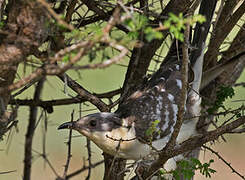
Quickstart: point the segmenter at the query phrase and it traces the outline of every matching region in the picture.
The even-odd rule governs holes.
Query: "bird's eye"
[[[97,123],[95,120],[91,120],[89,123],[89,124],[91,127],[95,127]]]

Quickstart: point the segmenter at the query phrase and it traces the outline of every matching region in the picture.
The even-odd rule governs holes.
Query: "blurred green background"
[[[7,174],[0,174],[0,180],[13,180],[22,179],[23,169],[24,140],[29,116],[29,108],[21,106],[18,112],[18,128],[11,131],[0,143],[0,172],[13,170],[17,171]],[[59,124],[70,120],[71,112],[75,110],[75,119],[79,118],[79,104],[74,105],[60,106],[54,107],[54,112],[48,115],[48,130],[46,136],[46,147],[47,157],[57,173],[62,177],[66,161],[67,151],[67,147],[65,143],[67,141],[69,130],[58,131],[57,128]],[[96,70],[82,70],[79,74],[73,71],[68,72],[75,80],[87,89],[92,92],[100,93],[120,88],[122,85],[126,70],[126,68],[118,65],[113,65],[109,68]],[[238,171],[245,175],[245,158],[244,154],[245,148],[244,134],[239,135],[232,135],[226,136],[227,144],[220,139],[212,147]],[[38,125],[34,138],[33,153],[32,179],[39,180],[54,180],[56,176],[49,166],[37,152],[43,153],[44,129],[44,120],[42,119]],[[72,132],[75,137],[72,140],[72,156],[68,173],[72,172],[88,164],[87,162],[86,139],[76,132]],[[211,167],[217,171],[211,178],[216,180],[231,179],[241,179],[236,175],[222,162],[209,152],[201,152],[200,161],[207,162],[212,158],[215,162]],[[42,99],[47,100],[63,98],[70,97],[64,93],[64,85],[57,77],[48,77],[43,92]],[[234,108],[240,106],[245,101],[245,93],[244,88],[239,87],[235,89],[236,93],[235,97],[231,100],[227,101],[226,106]],[[92,170],[92,180],[102,179],[103,175],[103,164]],[[102,159],[101,151],[92,143],[92,161],[96,162]],[[94,108],[91,104],[86,103],[82,105],[83,115],[90,113],[96,112],[96,110],[90,111],[86,111]],[[32,99],[33,88],[30,89],[17,98]],[[72,179],[77,180],[85,179],[87,173],[85,172]],[[203,176],[200,176],[197,172],[196,180],[207,179]],[[241,82],[245,80],[245,72],[242,76],[237,82]],[[76,95],[72,90],[68,89],[68,93],[72,95]],[[21,67],[18,72],[23,75],[23,67]],[[127,59],[120,63],[127,65]],[[26,73],[30,72],[32,68],[27,68]],[[232,102],[235,100],[244,100],[239,102]],[[86,59],[83,63],[87,63]],[[41,111],[39,108],[39,115]]]

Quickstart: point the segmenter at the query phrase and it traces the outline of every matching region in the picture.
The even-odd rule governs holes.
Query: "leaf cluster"
[[[212,158],[208,163],[204,163],[202,164],[199,160],[195,158],[191,158],[190,160],[183,160],[178,162],[178,169],[177,169],[173,171],[173,175],[176,180],[180,180],[182,176],[185,179],[192,179],[195,174],[195,171],[198,170],[199,170],[201,174],[205,176],[206,178],[210,178],[212,174],[216,172],[214,169],[210,168],[211,163],[215,162],[214,161]]]
[[[175,38],[181,41],[185,40],[184,39],[184,35],[183,31],[184,31],[187,24],[191,25],[192,26],[196,23],[202,23],[206,20],[204,16],[200,15],[196,15],[188,17],[187,18],[183,16],[183,13],[180,13],[178,16],[172,13],[169,13],[169,18],[165,21],[164,22],[163,26],[167,29],[169,29],[170,33],[174,35]]]
[[[141,31],[142,32],[143,32],[145,36],[145,39],[149,42],[153,40],[154,39],[162,39],[163,37],[161,30],[169,30],[171,34],[173,34],[175,38],[181,41],[183,41],[184,37],[183,31],[188,23],[189,25],[193,26],[196,22],[201,23],[205,22],[205,17],[201,15],[196,15],[189,17],[184,17],[182,13],[181,12],[178,16],[172,13],[169,13],[169,16],[167,20],[163,22],[163,26],[159,25],[161,26],[158,28],[154,28],[150,26],[147,17],[137,14],[133,14],[132,18],[128,19],[124,22],[124,24],[128,29],[129,31],[128,36],[132,39],[137,39]]]
[[[160,120],[156,120],[152,122],[151,123],[151,124],[149,128],[147,129],[145,133],[147,137],[149,137],[150,140],[152,140],[154,134],[157,133],[159,136],[161,132],[157,127],[157,126],[160,122]]]
[[[217,91],[216,96],[217,96],[215,101],[212,106],[207,109],[207,112],[211,114],[218,110],[221,107],[225,109],[224,103],[226,99],[231,98],[235,95],[234,90],[232,87],[228,86],[220,86]]]

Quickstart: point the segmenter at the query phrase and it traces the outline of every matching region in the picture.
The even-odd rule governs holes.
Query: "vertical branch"
[[[205,69],[207,69],[209,65],[210,66],[215,65],[217,62],[217,58],[219,54],[219,49],[225,39],[232,30],[239,20],[243,15],[245,12],[245,0],[237,9],[229,18],[229,20],[226,16],[226,21],[222,20],[224,19],[220,19],[217,21],[222,21],[222,23],[218,22],[217,23],[216,29],[213,32],[210,41],[209,45],[208,50],[205,55],[204,62],[205,60]],[[223,17],[221,12],[221,14],[220,18]],[[224,12],[225,8],[225,6],[223,10]],[[230,1],[225,1],[228,2]]]
[[[92,166],[91,157],[91,142],[87,137],[86,139],[87,143],[86,147],[87,145],[88,159],[88,173],[86,179],[87,180],[89,180],[91,175],[91,168],[92,170],[91,164]]]
[[[205,16],[206,20],[203,24],[197,23],[194,34],[192,45],[195,49],[192,51],[190,59],[192,65],[195,64],[195,63],[199,56],[201,56],[203,49],[203,44],[205,44],[210,27],[212,19],[217,2],[217,0],[210,1],[206,1],[202,0],[200,7],[199,14]]]
[[[28,127],[25,140],[25,144],[24,161],[24,166],[23,179],[28,180],[32,179],[31,178],[31,173],[32,155],[32,147],[33,139],[37,117],[38,110],[37,106],[30,106],[30,110],[29,121]],[[41,91],[42,93],[43,85],[45,80],[43,77],[37,84],[35,89],[34,96],[34,101],[38,101],[40,99]]]
[[[86,139],[86,144],[88,156],[88,173],[86,179],[87,180],[89,180],[91,175],[92,164],[91,157],[92,153],[91,155],[91,142],[87,137]],[[79,107],[79,118],[83,117],[82,116],[82,105],[80,102]]]
[[[175,146],[176,142],[176,139],[179,133],[180,128],[182,124],[185,111],[185,107],[187,95],[188,77],[188,71],[189,53],[188,55],[189,43],[190,25],[187,25],[184,34],[184,42],[182,45],[182,54],[183,56],[182,61],[181,76],[182,86],[183,84],[181,91],[181,100],[179,105],[178,103],[178,111],[176,124],[175,124],[173,133],[170,140],[167,145],[167,149],[171,149]]]
[[[173,133],[172,134],[170,139],[167,144],[162,150],[159,155],[159,158],[153,163],[152,164],[148,171],[143,174],[144,178],[147,179],[149,178],[159,170],[162,166],[170,157],[170,153],[174,148],[176,144],[176,139],[179,133],[183,120],[185,109],[187,91],[188,75],[188,66],[189,58],[188,51],[189,43],[190,25],[187,25],[186,29],[184,33],[184,42],[182,45],[182,52],[183,56],[182,60],[181,77],[182,84],[181,95],[181,100],[179,104],[178,105],[178,111],[176,124],[175,124]]]
[[[104,153],[103,154],[105,163],[104,161],[104,166],[105,164],[104,172],[105,172],[104,176],[104,180],[113,180],[111,179],[123,180],[124,178],[124,173],[122,173],[125,168],[126,162],[126,160],[125,159],[117,158],[116,159],[112,156],[108,154]],[[111,164],[114,164],[112,167]]]
[[[67,178],[67,174],[68,170],[71,157],[71,143],[72,133],[72,129],[70,129],[69,132],[69,136],[67,144],[68,148],[67,155],[67,159],[66,163],[64,167],[66,168],[64,168],[63,179],[66,180]],[[74,109],[71,114],[71,122],[73,122],[74,118]]]
[[[163,35],[164,38],[160,39],[155,39],[150,42],[144,41],[144,42],[143,46],[139,48],[135,47],[132,52],[132,57],[131,55],[130,60],[125,78],[123,85],[122,96],[123,97],[122,101],[127,97],[131,95],[133,92],[137,91],[139,86],[143,83],[144,79],[144,77],[147,71],[150,64],[151,60],[155,54],[158,49],[162,44],[168,34],[168,31],[162,31]],[[163,17],[167,17],[169,12],[171,12],[175,14],[179,14],[181,12],[185,13],[191,6],[193,2],[194,1],[188,0],[182,0],[180,4],[180,0],[171,0],[167,5],[160,15],[159,18]],[[153,24],[159,24],[162,20],[157,18],[153,22]]]
[[[67,11],[65,18],[65,21],[69,23],[72,19],[72,16],[74,12],[77,2],[77,0],[71,0],[68,6],[66,11]]]
[[[187,95],[188,77],[188,70],[189,56],[188,51],[190,43],[189,45],[189,43],[190,25],[187,25],[184,34],[184,42],[182,46],[182,50],[183,58],[182,60],[181,79],[183,85],[181,91],[181,101],[179,105],[178,106],[177,122],[176,121],[175,129],[173,133],[176,137],[174,137],[176,141],[176,139],[179,133],[180,128],[182,124],[185,111],[185,107]],[[175,133],[177,134],[174,134]]]

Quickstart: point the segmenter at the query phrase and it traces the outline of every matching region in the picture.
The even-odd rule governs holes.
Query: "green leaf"
[[[146,36],[145,37],[148,42],[152,41],[154,39],[159,39],[163,38],[163,36],[161,32],[157,31],[151,27],[147,27],[144,31],[144,32]]]
[[[183,175],[184,179],[188,179],[188,180],[192,179],[195,174],[194,170],[200,170],[200,173],[207,177],[211,177],[211,173],[215,173],[216,172],[215,170],[210,168],[210,164],[214,162],[212,159],[207,163],[202,164],[199,160],[195,158],[191,158],[190,160],[183,160],[178,162],[178,169],[177,169],[173,171],[173,175],[175,179],[180,179],[181,175],[182,177]]]
[[[139,35],[139,33],[135,31],[132,31],[128,33],[128,36],[133,40],[137,39]]]
[[[69,54],[66,54],[64,57],[63,55],[62,62],[68,62],[70,59],[70,55]]]
[[[151,123],[151,124],[149,128],[147,129],[145,133],[147,137],[150,137],[148,138],[152,139],[154,133],[156,133],[160,134],[160,130],[157,129],[157,126],[160,122],[160,120],[156,120],[152,122]]]
[[[3,28],[4,24],[4,22],[2,21],[0,21],[0,29]]]

